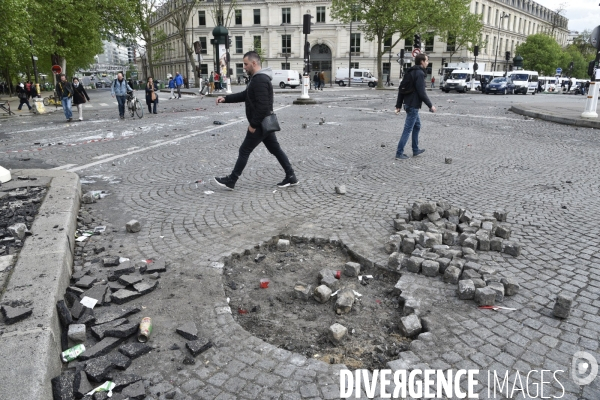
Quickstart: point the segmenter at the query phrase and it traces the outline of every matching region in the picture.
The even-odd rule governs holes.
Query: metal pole
[[[348,85],[350,88],[351,84],[351,79],[352,75],[351,73],[351,69],[352,61],[351,63],[352,53],[352,29],[353,11],[353,7],[351,10],[350,33],[350,39],[349,46],[350,44],[349,53],[349,59],[348,78],[349,80]]]
[[[389,68],[387,78],[387,83],[389,84],[391,80],[390,75],[391,77],[391,58],[392,54],[391,52],[392,50],[390,46],[389,53],[388,66]]]
[[[495,58],[493,71],[496,71],[497,65],[497,56],[499,45],[500,37],[499,39],[499,34],[500,28],[503,18],[504,18],[511,15],[509,14],[505,14],[504,10],[499,18],[499,22],[497,34],[498,35],[497,40],[497,44],[495,54]]]

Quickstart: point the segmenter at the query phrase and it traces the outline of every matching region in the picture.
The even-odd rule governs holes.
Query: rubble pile
[[[431,277],[441,276],[444,282],[457,285],[458,298],[464,300],[473,300],[480,306],[492,306],[503,301],[505,296],[515,295],[520,287],[519,281],[511,277],[499,277],[496,269],[479,262],[478,251],[495,251],[518,257],[521,251],[521,245],[510,239],[512,231],[510,225],[506,223],[507,211],[497,211],[492,214],[477,215],[466,209],[454,207],[447,202],[433,202],[422,200],[416,202],[403,213],[397,214],[394,220],[394,227],[397,232],[389,238],[384,247],[389,256],[388,267],[397,271],[403,270]],[[401,295],[403,289],[399,282],[395,290],[405,305],[405,315],[409,315],[415,308],[406,306],[415,300]]]

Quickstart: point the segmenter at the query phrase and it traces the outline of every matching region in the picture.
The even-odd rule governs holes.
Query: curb
[[[578,118],[560,117],[549,114],[542,113],[528,110],[515,106],[511,106],[509,110],[517,114],[539,119],[545,120],[561,124],[581,127],[592,128],[600,128],[600,121],[594,120],[587,120],[582,118]]]
[[[3,330],[0,342],[0,359],[6,360],[0,367],[0,381],[2,385],[0,399],[52,399],[51,379],[61,374],[62,364],[60,359],[61,347],[61,330],[57,313],[56,304],[62,297],[69,283],[73,259],[74,244],[72,240],[77,226],[77,215],[80,204],[81,188],[78,175],[72,172],[49,170],[31,169],[11,171],[13,176],[24,175],[52,178],[48,191],[31,228],[33,235],[26,240],[10,277],[4,294],[1,300],[3,304],[12,301],[24,301],[33,309],[33,314],[28,318],[11,325],[0,324]]]

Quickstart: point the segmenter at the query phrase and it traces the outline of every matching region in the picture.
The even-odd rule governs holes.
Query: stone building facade
[[[369,69],[376,75],[376,43],[367,41],[360,29],[360,22],[341,23],[331,17],[331,2],[315,0],[294,1],[290,0],[238,0],[230,18],[226,23],[231,38],[230,57],[233,82],[243,74],[242,57],[244,53],[257,47],[262,49],[265,61],[264,65],[276,69],[290,69],[302,72],[303,62],[304,36],[302,32],[302,16],[307,13],[313,16],[312,32],[309,37],[312,70],[323,70],[329,78],[334,75],[337,68],[349,68],[349,52],[352,47],[352,67]],[[482,44],[478,60],[480,68],[501,70],[511,64],[504,61],[505,52],[510,50],[512,59],[516,46],[526,40],[528,35],[543,32],[551,33],[561,45],[566,45],[569,33],[566,18],[530,0],[472,0],[470,6],[471,12],[480,15],[484,24],[482,32]],[[174,28],[168,21],[175,5],[183,0],[172,0],[158,9],[152,21],[152,29],[165,32],[163,39],[155,42],[154,46],[162,47],[162,58],[154,62],[156,78],[163,79],[177,71],[193,79],[191,66],[185,67],[186,60],[181,39]],[[214,70],[214,47],[210,44],[213,29],[216,25],[211,0],[196,3],[196,8],[191,14],[187,28],[188,42],[200,41],[203,47],[200,64],[201,73],[203,77]],[[430,57],[430,74],[437,75],[442,62],[458,61],[473,62],[473,54],[464,48],[455,51],[436,36],[422,41],[422,48]],[[410,54],[413,38],[400,41],[383,56],[383,75],[390,73],[393,81],[397,81],[401,72],[396,55],[403,48]],[[494,59],[498,60],[494,69]]]

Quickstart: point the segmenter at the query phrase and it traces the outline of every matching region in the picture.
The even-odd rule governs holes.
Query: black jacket
[[[412,78],[415,86],[415,90],[408,94],[402,94],[399,90],[396,106],[396,108],[401,108],[403,103],[407,106],[420,109],[423,102],[431,109],[432,104],[426,93],[426,86],[425,82],[426,70],[421,66],[412,66],[407,72],[407,74],[412,74]]]
[[[67,93],[67,97],[72,97],[73,93],[73,87],[71,83],[67,81],[63,83],[62,81],[58,81],[56,86],[59,97],[65,97],[64,94]]]
[[[146,104],[152,104],[153,102],[151,96],[153,92],[156,92],[156,84],[153,84],[152,88],[151,86],[150,88],[148,83],[147,83],[145,88],[146,100]],[[158,103],[158,96],[157,94],[155,102]]]
[[[74,90],[73,95],[73,104],[77,105],[78,104],[82,104],[86,102],[86,98],[89,102],[90,99],[85,89],[81,83],[76,87],[73,87]]]
[[[246,115],[249,123],[252,128],[260,130],[263,119],[272,113],[273,109],[273,88],[271,83],[272,75],[271,68],[266,68],[259,71],[251,77],[246,89],[242,92],[236,93],[231,95],[225,96],[225,103],[245,102],[246,111]]]

